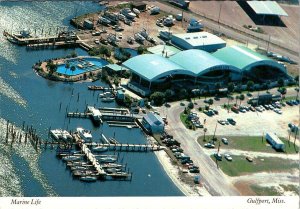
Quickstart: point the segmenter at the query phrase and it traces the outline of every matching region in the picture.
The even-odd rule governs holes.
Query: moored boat
[[[102,146],[101,145],[99,146],[94,147],[93,146],[92,151],[99,152],[104,152],[108,150],[108,147]]]
[[[79,161],[81,158],[78,156],[68,155],[70,156],[66,156],[61,159],[64,161],[68,161],[66,162],[71,161]]]
[[[84,176],[80,177],[81,182],[82,181],[89,182],[94,182],[98,179],[96,177],[92,176]]]

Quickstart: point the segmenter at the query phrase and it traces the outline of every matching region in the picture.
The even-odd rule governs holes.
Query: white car
[[[228,154],[224,154],[225,159],[229,161],[232,161],[232,157]]]
[[[221,140],[224,144],[228,144],[228,139],[226,138],[222,138]]]
[[[94,42],[97,44],[100,44],[99,38],[98,40],[97,38]]]

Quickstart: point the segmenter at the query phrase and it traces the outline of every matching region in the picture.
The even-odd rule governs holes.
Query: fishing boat
[[[92,141],[92,137],[91,132],[92,131],[88,130],[82,128],[78,128],[76,129],[82,139],[86,141]]]
[[[79,156],[69,155],[70,156],[66,156],[62,158],[62,160],[67,162],[72,161],[79,161],[81,158]]]
[[[92,151],[99,152],[104,152],[108,150],[108,147],[102,146],[101,145],[99,146],[94,147],[93,146]]]
[[[92,176],[84,176],[80,177],[81,182],[82,181],[89,182],[94,182],[98,179],[96,177]]]

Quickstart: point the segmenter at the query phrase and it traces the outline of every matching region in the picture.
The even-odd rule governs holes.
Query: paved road
[[[242,33],[232,28],[227,27],[225,26],[221,26],[215,21],[201,17],[202,18],[202,22],[204,26],[214,31],[216,31],[224,34],[229,37],[234,39],[237,40],[254,44],[260,46],[264,48],[267,48],[267,41],[269,40],[262,40],[262,38],[250,36],[249,34]],[[274,45],[274,40],[270,40],[269,48],[270,50],[279,54],[284,55],[289,57],[293,60],[297,62],[299,62],[299,51],[298,46],[296,43],[293,47],[285,46],[290,48],[286,49]],[[162,11],[164,11],[168,12],[173,15],[181,14],[182,10],[173,7],[167,4],[155,1],[156,2],[150,1],[143,1],[146,3],[150,5],[154,5],[159,6]],[[188,22],[191,18],[195,18],[195,14],[191,13],[189,14],[185,13],[184,17]]]
[[[205,150],[200,146],[196,140],[201,134],[199,132],[186,129],[180,120],[179,114],[184,110],[184,106],[180,106],[180,101],[171,103],[171,107],[167,108],[163,106],[156,109],[164,116],[167,116],[169,124],[166,128],[167,132],[171,134],[180,142],[182,147],[187,155],[191,156],[192,160],[200,167],[200,175],[202,176],[204,184],[209,193],[216,196],[219,195],[225,196],[232,195],[239,195],[239,193],[232,183],[231,179],[224,174],[220,169],[218,169],[214,161],[207,154],[207,150]],[[294,88],[290,88],[286,90],[288,96],[293,96],[297,94]],[[215,101],[215,105],[227,103],[227,99],[225,97],[219,101]],[[204,99],[198,99],[194,102],[202,103]],[[278,90],[275,88],[270,90],[271,93],[274,93]]]
[[[199,166],[202,178],[205,186],[209,193],[216,196],[218,195],[227,196],[239,195],[239,193],[236,189],[230,182],[227,176],[225,176],[221,170],[217,168],[216,164],[215,164],[199,145],[196,140],[198,136],[197,132],[187,130],[181,122],[179,117],[179,113],[182,112],[184,107],[180,106],[180,102],[175,102],[177,103],[172,103],[172,107],[168,109],[167,117],[169,122],[169,125],[166,131],[171,134],[180,142],[182,147],[185,151],[185,153],[191,157],[195,164]]]

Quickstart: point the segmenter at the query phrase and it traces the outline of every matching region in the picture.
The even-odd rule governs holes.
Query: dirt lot
[[[105,28],[108,32],[99,36],[92,36],[92,31],[88,30],[83,30],[80,32],[78,34],[81,39],[88,44],[92,46],[97,46],[94,41],[101,38],[106,39],[109,33],[118,35],[122,33],[122,39],[120,39],[119,46],[124,47],[136,48],[141,44],[135,43],[130,46],[127,42],[128,37],[133,37],[135,33],[139,32],[143,29],[146,29],[149,34],[156,40],[160,43],[162,41],[158,38],[159,30],[168,30],[168,28],[164,26],[165,27],[160,27],[155,24],[157,19],[169,14],[161,11],[160,14],[155,15],[151,15],[148,11],[141,13],[138,18],[135,18],[135,22],[131,26],[127,25],[120,21],[120,26],[125,30],[117,32],[110,26],[108,27],[101,24],[97,24],[98,16],[102,13],[91,14],[81,17],[80,23],[82,24],[84,19],[89,19],[93,21],[96,26],[96,30],[101,30]],[[183,23],[175,21],[175,24],[171,28],[172,33],[185,33],[184,27],[185,29],[187,23]],[[145,40],[144,45],[147,46],[154,46],[149,42]],[[120,10],[116,10],[117,13]]]
[[[190,10],[196,13],[209,18],[216,20],[216,22],[219,18],[221,23],[228,24],[234,27],[239,28],[243,27],[243,25],[249,25],[256,26],[262,28],[265,34],[270,35],[272,40],[276,40],[282,44],[288,44],[291,46],[299,42],[299,6],[293,5],[288,5],[282,4],[280,5],[286,12],[289,16],[287,17],[280,17],[286,27],[268,26],[260,25],[256,25],[244,10],[240,6],[236,1],[192,1],[190,4]]]

